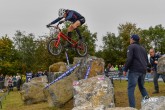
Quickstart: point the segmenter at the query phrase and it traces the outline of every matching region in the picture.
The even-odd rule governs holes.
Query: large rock
[[[102,105],[95,107],[91,107],[87,105],[85,105],[81,106],[75,107],[71,110],[105,110],[105,106],[103,105]]]
[[[145,99],[143,103],[142,101],[142,105],[141,110],[165,110],[165,96],[160,96],[162,97],[152,97],[146,100]]]
[[[36,77],[30,80],[30,82],[26,83],[23,84],[21,92],[20,92],[22,96],[22,100],[23,100],[25,104],[32,104],[42,102],[48,101],[47,100],[43,92],[43,88],[44,88],[46,84],[47,86],[47,78],[46,76],[42,76],[40,77]]]
[[[51,65],[50,64],[49,71],[50,72],[65,72],[67,70],[66,63],[62,62],[57,62],[59,63],[55,63]]]
[[[53,107],[51,106],[61,107],[65,104],[70,100],[73,98],[73,81],[78,81],[76,80],[84,79],[87,72],[88,67],[91,66],[91,70],[89,72],[89,77],[97,76],[99,74],[103,74],[104,66],[104,60],[100,58],[88,56],[86,57],[75,57],[74,60],[73,65],[77,65],[75,64],[80,63],[80,66],[79,66],[69,75],[58,81],[53,84],[48,88],[44,90],[45,95],[48,97],[49,106]],[[51,72],[55,72],[58,70],[56,69],[52,69],[52,66],[50,66],[50,70]]]
[[[111,108],[107,108],[103,105],[100,105],[100,106],[93,108],[95,107],[90,107],[86,106],[88,107],[82,106],[75,107],[71,110],[138,110],[136,108],[126,107],[119,107]]]
[[[162,57],[158,59],[157,72],[160,74],[165,74],[165,56],[162,56]]]
[[[96,56],[88,56],[83,58],[77,57],[75,57],[74,60],[73,64],[77,64],[80,60],[81,64],[81,66],[80,64],[78,75],[79,75],[79,79],[84,79],[87,72],[88,67],[90,66],[91,68],[89,72],[88,78],[93,77],[98,75],[102,75],[104,72],[104,68],[105,64],[104,59],[95,57]]]
[[[72,99],[73,95],[73,87],[72,85],[74,80],[78,80],[77,75],[76,77],[76,73],[75,75],[74,73],[66,77],[65,78],[58,81],[50,86],[46,89],[44,89],[44,93],[48,100],[49,106],[52,107],[61,107],[70,100]]]
[[[98,76],[87,79],[83,79],[78,81],[76,81],[73,83],[74,91],[74,106],[73,110],[79,109],[78,110],[84,109],[86,110],[90,108],[96,108],[101,107],[105,108],[109,107],[113,107],[115,106],[114,101],[114,93],[113,86],[110,79],[102,75],[98,75]]]
[[[128,107],[116,107],[114,108],[108,108],[104,110],[138,110],[136,108]]]

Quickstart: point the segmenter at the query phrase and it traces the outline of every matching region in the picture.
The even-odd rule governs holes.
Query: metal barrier
[[[67,71],[65,72],[53,81],[50,83],[46,85],[44,89],[48,88],[49,86],[58,81],[67,76],[69,75],[67,74],[70,74],[73,70],[79,66],[80,66],[80,62],[78,63]]]

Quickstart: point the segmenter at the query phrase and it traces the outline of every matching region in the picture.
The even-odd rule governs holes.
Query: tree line
[[[63,53],[58,56],[53,56],[48,53],[47,48],[47,43],[51,38],[47,35],[37,37],[31,33],[29,34],[24,33],[26,32],[16,31],[14,37],[7,36],[7,35],[0,37],[0,73],[7,74],[13,74],[20,73],[24,74],[27,72],[34,72],[48,70],[50,65],[56,62],[62,61],[66,62],[66,58],[64,53]],[[118,64],[124,64],[126,58],[126,54],[127,48],[129,44],[130,35],[134,34],[138,34],[141,38],[140,43],[145,47],[147,51],[151,48],[154,47],[156,51],[160,51],[163,55],[165,52],[165,28],[161,25],[157,25],[153,27],[152,26],[147,29],[145,29],[137,28],[136,24],[130,23],[126,23],[124,24],[120,24],[118,27],[118,35],[113,34],[115,33],[107,32],[107,34],[103,36],[98,36],[102,37],[103,45],[104,46],[100,47],[100,50],[96,51],[96,50],[97,33],[91,33],[87,25],[84,25],[79,28],[81,32],[85,39],[85,41],[88,45],[88,54],[96,56],[104,59],[106,64],[111,63],[115,65]],[[74,51],[69,49],[68,53],[70,61],[71,62],[73,62],[73,58],[78,55]],[[67,29],[69,25],[67,22],[62,29],[65,34]],[[76,33],[74,32],[72,36],[72,38],[76,39]]]

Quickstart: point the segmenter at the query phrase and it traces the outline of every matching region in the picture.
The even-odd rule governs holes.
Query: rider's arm
[[[58,18],[56,19],[50,23],[50,25],[54,24],[61,20],[62,19],[64,18]]]
[[[73,14],[73,11],[71,11],[67,14],[69,15],[65,18],[65,22],[66,21],[72,18]]]

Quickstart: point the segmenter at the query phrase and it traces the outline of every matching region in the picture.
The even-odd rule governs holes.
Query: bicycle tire
[[[87,55],[88,49],[87,44],[81,41],[78,41],[78,43],[76,47],[76,51],[79,56],[83,57]]]
[[[57,39],[54,38],[52,39],[48,42],[47,48],[49,53],[55,56],[59,55],[62,51],[63,48],[60,42],[59,41],[58,47],[55,47],[54,43],[55,44],[56,41],[57,43]]]

